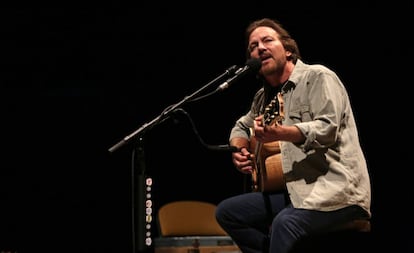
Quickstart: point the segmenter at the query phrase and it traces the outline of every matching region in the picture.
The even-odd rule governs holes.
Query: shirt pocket
[[[293,123],[307,122],[312,120],[310,109],[309,105],[301,105],[294,108],[291,108],[291,110],[289,114],[289,118],[292,122]]]

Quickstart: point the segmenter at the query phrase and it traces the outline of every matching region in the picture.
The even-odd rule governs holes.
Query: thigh
[[[294,227],[297,228],[296,232],[301,235],[307,235],[318,232],[324,232],[328,231],[333,227],[337,226],[352,220],[362,217],[364,211],[360,207],[356,206],[351,206],[343,208],[338,210],[325,212],[321,211],[300,209],[293,208],[290,204],[289,206],[280,212],[275,218],[273,222],[272,229],[283,229],[289,227],[284,224],[290,224]]]
[[[260,192],[251,192],[231,197],[220,202],[217,207],[217,213],[221,216],[229,217],[235,220],[242,221],[252,227],[256,227],[262,229],[267,229],[273,219],[274,215],[280,212],[285,206],[285,199],[283,194],[264,194]]]

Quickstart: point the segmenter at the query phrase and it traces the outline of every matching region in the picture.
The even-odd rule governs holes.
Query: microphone
[[[237,65],[234,65],[232,66],[227,69],[226,68],[225,75],[232,76],[236,74],[237,70]]]
[[[217,88],[217,90],[222,90],[226,89],[234,82],[238,79],[247,74],[253,72],[258,72],[261,67],[261,60],[257,58],[252,58],[246,61],[246,65],[243,67],[238,69],[234,74],[234,76],[228,79]]]

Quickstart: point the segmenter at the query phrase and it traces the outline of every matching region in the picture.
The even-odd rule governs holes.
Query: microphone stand
[[[233,65],[220,75],[196,91],[175,104],[171,105],[164,109],[162,113],[150,121],[146,123],[125,137],[107,150],[112,153],[125,146],[133,140],[138,140],[133,150],[131,167],[132,171],[132,223],[132,253],[143,252],[149,249],[152,244],[152,238],[148,236],[151,227],[150,223],[152,220],[153,214],[148,212],[148,210],[152,210],[152,204],[151,200],[143,201],[148,195],[148,189],[151,189],[152,179],[147,177],[145,165],[145,155],[143,141],[144,136],[146,131],[151,128],[167,119],[170,115],[173,112],[188,101],[193,99],[202,92],[218,81],[227,76],[232,76],[236,71],[237,66]],[[214,93],[221,90],[218,88]],[[134,195],[137,191],[138,195]]]
[[[139,128],[123,138],[123,139],[114,145],[110,149],[109,147],[109,152],[113,153],[113,152],[129,143],[133,139],[143,132],[149,127],[153,126],[157,123],[163,122],[169,114],[182,105],[202,92],[213,84],[217,82],[226,76],[233,75],[236,69],[235,64],[229,68],[223,73],[190,95],[185,97],[179,102],[166,108],[161,114],[149,122],[145,123]],[[219,89],[215,91],[221,91]]]

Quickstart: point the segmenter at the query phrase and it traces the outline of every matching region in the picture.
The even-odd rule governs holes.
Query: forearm
[[[305,137],[298,127],[294,126],[287,126],[283,125],[285,126],[279,126],[277,130],[277,135],[279,140],[283,141],[287,141],[298,144],[302,143],[305,141]]]

